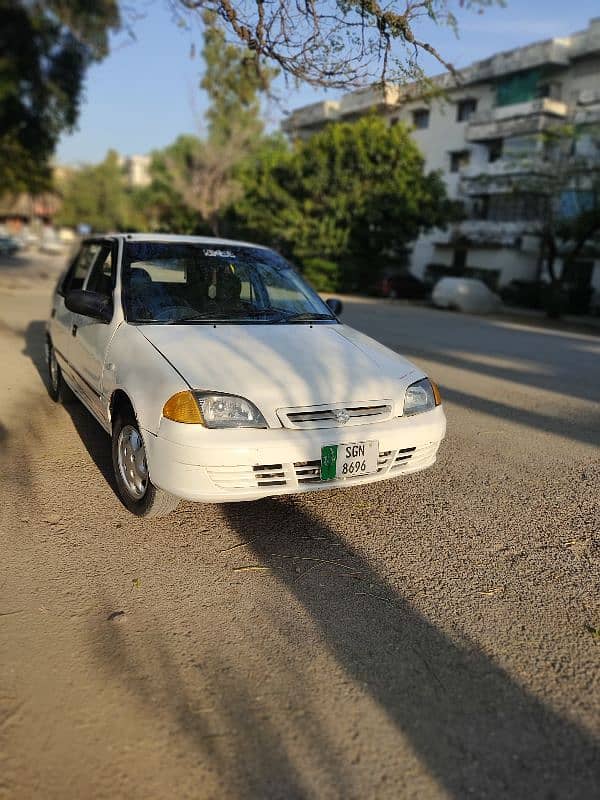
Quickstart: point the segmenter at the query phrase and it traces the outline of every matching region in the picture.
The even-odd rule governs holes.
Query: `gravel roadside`
[[[414,358],[442,384],[450,428],[437,465],[427,472],[368,487],[222,507],[185,504],[169,519],[147,522],[130,517],[114,496],[108,439],[79,403],[54,407],[43,386],[43,332],[50,278],[33,279],[27,284],[0,288],[0,357],[5,378],[0,387],[0,798],[363,798],[591,798],[600,795],[600,485],[597,340],[583,336],[531,334],[425,309],[348,301],[344,319]]]

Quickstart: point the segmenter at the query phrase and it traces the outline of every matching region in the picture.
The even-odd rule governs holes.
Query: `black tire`
[[[66,404],[72,400],[74,396],[71,390],[65,381],[60,367],[56,359],[56,355],[51,340],[47,338],[46,345],[46,358],[48,381],[48,391],[51,398],[58,403]]]
[[[146,479],[136,487],[134,485],[133,471],[135,468],[137,477],[144,470],[139,470],[131,464],[131,477],[126,476],[127,469],[124,461],[123,448],[127,448],[126,439],[135,435],[139,438],[143,451],[143,461],[145,466],[145,452],[142,436],[135,416],[130,412],[123,412],[114,419],[112,431],[112,459],[114,475],[120,498],[127,509],[137,516],[144,517],[158,517],[165,516],[174,511],[180,502],[179,498],[154,486],[147,475],[147,467],[145,467]]]

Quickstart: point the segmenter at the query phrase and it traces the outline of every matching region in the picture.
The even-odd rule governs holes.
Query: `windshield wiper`
[[[278,316],[274,319],[269,319],[269,322],[278,321],[284,318],[284,312],[279,309],[271,307],[261,309],[257,308],[243,309],[227,312],[198,312],[193,315],[178,318],[167,323],[172,325],[183,324],[188,324],[196,322],[225,321],[234,321],[238,322],[248,318],[252,318],[262,316],[270,316],[275,313]]]
[[[281,319],[286,313],[281,309],[276,308],[268,306],[269,307],[259,308],[254,307],[240,311],[240,317],[246,316],[250,317],[277,314]]]
[[[323,320],[333,320],[337,319],[333,315],[322,313],[304,312],[287,315],[285,317],[285,322],[307,322]]]

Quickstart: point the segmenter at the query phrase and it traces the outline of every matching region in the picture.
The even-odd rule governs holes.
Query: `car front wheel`
[[[113,425],[112,440],[112,457],[115,479],[120,496],[125,506],[133,513],[138,516],[152,517],[165,516],[175,509],[180,499],[154,486],[149,477],[144,441],[135,418],[130,413],[116,418]]]

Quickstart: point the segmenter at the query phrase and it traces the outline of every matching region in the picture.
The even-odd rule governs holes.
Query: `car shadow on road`
[[[232,529],[246,542],[258,565],[267,566],[311,616],[337,660],[349,676],[366,689],[407,739],[442,788],[452,797],[593,797],[600,787],[600,744],[591,734],[551,709],[527,690],[472,642],[457,643],[413,608],[402,596],[402,590],[381,579],[365,558],[344,542],[335,531],[300,508],[298,503],[267,500],[258,503],[226,506],[226,517]],[[309,573],[299,579],[298,566]]]
[[[79,400],[71,395],[63,405],[69,415],[78,434],[87,451],[108,484],[118,497],[118,493],[113,473],[110,438]],[[47,368],[45,354],[45,322],[40,320],[30,321],[24,333],[25,346],[22,352],[30,358],[37,370],[44,385],[48,388]]]

